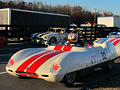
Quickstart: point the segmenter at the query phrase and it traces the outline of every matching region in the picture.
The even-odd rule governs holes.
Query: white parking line
[[[7,72],[5,70],[4,72],[0,72],[0,76],[2,74],[6,74]]]
[[[10,54],[6,54],[0,55],[1,56],[9,56],[14,54],[12,53]]]

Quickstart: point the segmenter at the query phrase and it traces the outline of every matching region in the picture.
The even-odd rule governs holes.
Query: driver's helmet
[[[70,33],[68,36],[68,40],[69,42],[73,42],[77,43],[78,38],[77,37],[77,33]]]
[[[61,32],[59,33],[65,33],[65,29],[61,29]]]

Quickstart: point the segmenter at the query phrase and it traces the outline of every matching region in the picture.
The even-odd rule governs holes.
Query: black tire
[[[24,76],[20,76],[17,78],[24,79],[28,79],[30,77]]]
[[[109,61],[107,65],[105,67],[105,71],[111,71],[113,68],[114,64],[114,60],[110,60],[112,61]]]
[[[49,41],[49,45],[55,44],[57,42],[56,39],[57,38],[52,37]]]
[[[65,86],[69,87],[73,86],[74,83],[76,78],[76,72],[72,72],[68,73],[64,76],[63,83]]]

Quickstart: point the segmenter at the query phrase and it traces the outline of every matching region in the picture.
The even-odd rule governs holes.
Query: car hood
[[[31,55],[26,58],[24,58],[24,59],[17,62],[13,65],[12,64],[11,69],[12,67],[17,71],[25,72],[23,71],[27,72],[32,73],[43,71],[42,72],[46,73],[47,71],[47,73],[50,72],[50,69],[54,62],[60,61],[62,59],[60,58],[59,57],[64,55],[65,53],[68,54],[68,52],[60,51],[46,50],[44,51],[42,51],[42,52]],[[45,71],[44,69],[47,68],[49,69]],[[14,57],[13,60],[15,59]]]
[[[41,37],[45,35],[56,34],[58,33],[56,32],[44,32],[46,33],[42,33],[37,36]]]

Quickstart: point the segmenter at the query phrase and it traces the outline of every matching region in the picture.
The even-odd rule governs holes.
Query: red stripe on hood
[[[63,46],[56,46],[55,45],[54,50],[61,50]]]
[[[120,38],[119,40],[116,41],[112,44],[115,46],[120,42]]]
[[[19,66],[16,71],[20,71],[24,72],[25,68],[27,67],[34,61],[41,56],[47,53],[52,52],[48,50],[49,51],[45,51],[35,55],[31,57]]]
[[[109,42],[113,42],[115,40],[119,38],[115,38],[110,40],[109,41]]]
[[[58,51],[51,53],[44,56],[40,58],[29,67],[26,71],[26,72],[35,73],[38,68],[49,59],[56,55],[57,55],[63,52],[64,51]]]
[[[70,51],[72,48],[72,46],[66,46],[62,49],[65,51]]]

